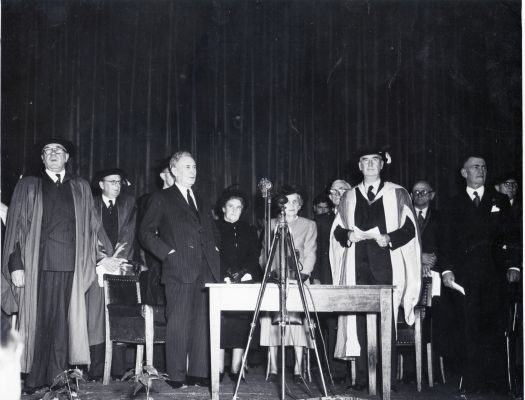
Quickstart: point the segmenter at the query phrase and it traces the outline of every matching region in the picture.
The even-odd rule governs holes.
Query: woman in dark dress
[[[246,197],[241,191],[227,190],[221,198],[220,208],[224,216],[216,222],[221,236],[221,279],[228,284],[247,283],[260,280],[262,273],[259,263],[260,246],[255,227],[239,219],[246,206]],[[224,375],[224,357],[225,349],[232,349],[230,378],[235,382],[237,379],[250,328],[249,314],[237,312],[233,313],[223,312],[221,322],[220,377]]]

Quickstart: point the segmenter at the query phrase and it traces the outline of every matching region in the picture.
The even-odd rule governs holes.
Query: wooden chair
[[[403,317],[398,318],[397,329],[397,337],[396,346],[400,347],[415,346],[416,375],[417,390],[421,392],[422,370],[422,349],[423,343],[425,343],[427,359],[427,369],[429,386],[433,387],[432,349],[431,333],[427,337],[423,338],[423,324],[426,314],[426,309],[431,307],[432,291],[432,278],[423,278],[421,295],[418,305],[414,308],[415,316],[415,321],[414,326],[408,326],[405,322]],[[403,356],[398,354],[398,379],[403,379]]]
[[[164,307],[142,304],[140,290],[139,279],[138,275],[125,276],[105,274],[104,279],[105,312],[106,324],[106,346],[103,384],[108,385],[110,376],[112,359],[112,350],[113,342],[129,343],[137,345],[135,369],[136,381],[141,372],[143,359],[144,346],[146,346],[146,361],[147,365],[153,366],[153,343],[165,343],[166,325],[164,313]]]

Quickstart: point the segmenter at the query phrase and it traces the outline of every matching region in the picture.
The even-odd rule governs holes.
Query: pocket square
[[[491,211],[491,213],[499,212],[500,211],[500,207],[499,209],[496,205],[493,205]]]

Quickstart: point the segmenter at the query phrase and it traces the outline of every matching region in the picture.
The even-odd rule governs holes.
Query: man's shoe
[[[267,382],[273,383],[278,381],[278,375],[275,373],[271,373],[268,375]]]
[[[42,392],[46,390],[47,391],[48,390],[48,386],[44,385],[36,387],[23,385],[22,390],[22,394],[25,395],[32,395],[38,392]]]
[[[208,378],[203,377],[187,376],[186,381],[187,385],[190,386],[210,387],[210,382]]]
[[[238,381],[239,374],[238,372],[236,373],[230,372],[229,376],[231,381],[235,383]],[[245,379],[243,375],[240,379],[244,381]]]
[[[185,381],[169,380],[164,381],[171,387],[174,389],[178,389],[185,385]]]

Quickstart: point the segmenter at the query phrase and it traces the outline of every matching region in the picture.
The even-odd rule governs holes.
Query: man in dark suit
[[[136,209],[134,197],[120,191],[126,180],[126,175],[123,170],[116,168],[100,171],[96,174],[95,181],[101,193],[94,197],[95,212],[102,225],[98,233],[97,256],[97,272],[98,278],[91,286],[86,296],[86,302],[88,313],[88,329],[90,344],[91,363],[89,373],[91,378],[97,380],[102,377],[105,354],[105,307],[102,277],[104,273],[118,274],[121,267],[133,257],[133,247],[135,235]],[[125,372],[125,345],[113,346],[112,376],[121,377]]]
[[[139,234],[143,246],[162,261],[162,278],[166,291],[166,306],[167,328],[166,353],[167,371],[170,377],[168,383],[174,388],[179,388],[185,383],[189,384],[206,385],[209,374],[209,331],[207,305],[208,300],[205,283],[218,282],[220,277],[220,264],[218,247],[219,237],[211,216],[211,208],[204,198],[199,197],[192,189],[196,179],[196,164],[190,153],[182,151],[174,154],[170,161],[170,169],[175,178],[175,185],[167,189],[153,193],[142,221]]]
[[[464,288],[465,294],[461,303],[455,305],[461,322],[459,329],[462,335],[461,348],[463,352],[461,371],[460,389],[463,393],[492,390],[505,392],[505,340],[503,331],[501,291],[507,279],[510,283],[519,279],[520,270],[515,268],[513,257],[504,257],[499,250],[505,246],[509,216],[509,202],[507,198],[486,185],[487,168],[484,159],[476,154],[465,159],[460,175],[466,180],[466,188],[450,200],[444,210],[446,220],[447,233],[444,238],[443,255],[441,266],[443,284],[453,289],[455,282]]]
[[[311,276],[314,284],[324,284],[329,285],[333,284],[332,279],[332,271],[329,258],[330,239],[332,226],[341,197],[347,190],[351,189],[351,185],[346,181],[337,179],[333,181],[330,187],[328,197],[334,208],[333,212],[318,214],[314,217],[317,228],[317,245],[316,264]],[[347,371],[347,362],[334,358],[334,352],[337,333],[337,315],[329,314],[321,315],[321,327],[326,342],[325,344],[331,373],[335,383],[340,383],[346,381]],[[314,199],[314,208],[317,202]],[[323,348],[321,342],[319,348]]]

